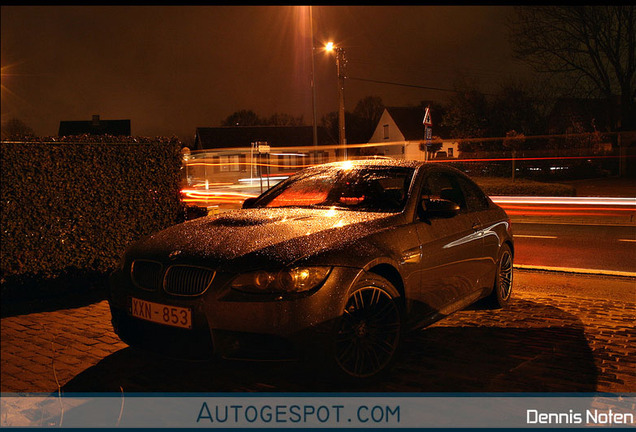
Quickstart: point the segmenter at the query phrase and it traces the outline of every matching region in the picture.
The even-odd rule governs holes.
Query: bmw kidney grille
[[[158,262],[146,260],[135,260],[131,269],[132,279],[135,285],[140,288],[149,291],[157,291],[162,287],[168,294],[183,296],[196,296],[202,294],[207,290],[215,276],[215,271],[207,268],[187,265],[171,265],[165,272],[162,264]]]
[[[140,288],[149,291],[156,291],[161,287],[162,281],[163,266],[159,262],[144,260],[135,260],[132,265],[131,271],[133,283]]]
[[[174,265],[168,268],[164,281],[164,288],[167,293],[175,295],[188,296],[194,296],[199,295],[206,291],[210,285],[215,275],[214,271],[207,268],[183,265]]]

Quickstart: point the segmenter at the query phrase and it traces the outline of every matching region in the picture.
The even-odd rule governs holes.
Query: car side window
[[[462,177],[458,177],[458,181],[460,185],[464,192],[466,203],[469,211],[480,211],[485,210],[489,208],[489,201],[487,197],[483,192],[477,185],[466,179]]]
[[[451,174],[443,172],[432,172],[425,180],[423,185],[421,197],[428,200],[443,199],[451,201],[459,206],[462,213],[468,211],[464,194],[457,180],[457,177]]]

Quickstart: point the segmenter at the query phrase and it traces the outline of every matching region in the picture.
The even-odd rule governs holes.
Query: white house
[[[378,154],[398,158],[424,160],[429,156],[421,148],[424,143],[424,109],[420,107],[386,107],[368,144],[379,143],[384,145],[373,146],[365,149],[366,154]],[[457,141],[443,140],[442,147],[433,157],[440,158],[457,158],[459,154]],[[433,126],[433,136],[439,136],[439,127]]]

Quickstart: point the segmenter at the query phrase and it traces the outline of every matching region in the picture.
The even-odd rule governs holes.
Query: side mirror
[[[433,200],[422,200],[421,204],[422,208],[427,216],[431,218],[450,218],[458,214],[461,208],[455,203],[451,201],[442,199],[435,199]]]
[[[253,204],[256,202],[257,198],[253,197],[249,198],[248,198],[243,202],[242,207],[242,209],[247,209],[252,208]]]

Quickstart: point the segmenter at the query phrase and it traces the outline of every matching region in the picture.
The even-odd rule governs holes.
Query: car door
[[[498,234],[501,230],[500,226],[503,222],[499,212],[480,188],[471,179],[460,176],[458,179],[466,197],[467,207],[475,214],[479,221],[478,232],[482,239],[483,245],[481,251],[479,276],[476,287],[488,292],[492,288],[496,271],[498,255],[503,240]]]
[[[428,304],[442,314],[447,314],[466,305],[466,299],[475,292],[481,269],[479,261],[483,244],[479,231],[480,224],[475,212],[470,211],[456,173],[437,168],[429,173],[422,185],[421,196],[425,203],[433,199],[445,199],[456,203],[460,209],[459,213],[451,217],[432,217],[423,212],[417,225],[418,236],[422,246],[420,299]]]

